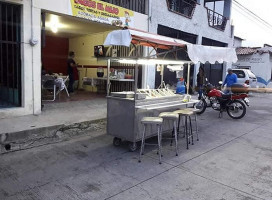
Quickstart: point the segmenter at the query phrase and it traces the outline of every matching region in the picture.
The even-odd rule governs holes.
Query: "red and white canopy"
[[[172,49],[175,47],[187,48],[188,55],[192,62],[195,63],[201,62],[202,63],[208,62],[214,64],[216,61],[220,63],[226,62],[230,62],[234,63],[237,62],[237,56],[234,48],[216,47],[197,45],[191,44],[182,40],[172,38],[164,36],[146,32],[133,29],[127,29],[125,30],[116,30],[109,33],[104,43],[105,46],[118,45],[125,46],[129,47],[131,43],[137,45],[139,45],[168,50]]]

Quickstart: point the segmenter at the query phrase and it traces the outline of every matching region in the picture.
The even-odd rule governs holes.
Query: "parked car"
[[[257,79],[255,75],[251,70],[247,69],[233,69],[233,74],[234,72],[237,76],[237,83],[242,84],[246,84],[250,87],[252,88],[256,88],[257,84]]]

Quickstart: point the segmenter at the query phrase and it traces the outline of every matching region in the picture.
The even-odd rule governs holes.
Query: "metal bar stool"
[[[142,137],[141,147],[140,151],[139,160],[137,161],[141,162],[141,156],[143,155],[144,151],[145,144],[145,140],[146,126],[149,125],[156,125],[157,127],[158,140],[158,144],[157,144],[159,148],[159,164],[161,164],[161,156],[162,158],[161,151],[162,147],[161,146],[161,140],[162,128],[163,118],[159,117],[144,117],[141,121],[141,122],[144,126]]]
[[[195,132],[197,137],[197,141],[199,141],[199,137],[198,132],[199,132],[198,127],[197,118],[197,114],[199,110],[200,109],[192,108],[187,108],[184,110],[192,111],[194,115],[195,119],[194,117],[195,125]]]
[[[182,117],[185,117],[185,135],[187,147],[187,149],[189,149],[190,139],[192,140],[192,145],[194,145],[194,143],[192,131],[192,126],[191,117],[194,113],[191,111],[189,111],[185,109],[181,109],[181,110],[174,111],[174,113],[179,114],[178,128],[180,124],[180,119],[181,121]],[[188,128],[188,120],[189,122],[189,131]]]
[[[163,118],[164,122],[165,120],[172,121],[173,123],[173,131],[175,139],[176,156],[178,156],[178,149],[177,134],[177,122],[179,118],[179,115],[175,113],[171,112],[163,112],[161,113],[160,113],[159,117]],[[168,138],[171,139],[171,144],[172,142],[172,138]]]

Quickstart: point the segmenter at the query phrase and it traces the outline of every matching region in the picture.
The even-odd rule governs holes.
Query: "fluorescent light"
[[[123,60],[119,60],[118,62],[124,64],[135,64],[138,62],[135,60],[121,59]]]
[[[184,69],[183,65],[169,65],[166,67],[172,71],[182,71]]]
[[[50,23],[50,25],[52,32],[57,33],[58,31],[59,24],[59,20],[57,16],[53,15],[52,15]]]
[[[136,60],[128,59],[122,59],[118,61],[119,63],[128,64],[133,64],[150,65],[160,64],[163,65],[182,65],[189,62],[184,61],[172,60],[153,59],[140,59]]]

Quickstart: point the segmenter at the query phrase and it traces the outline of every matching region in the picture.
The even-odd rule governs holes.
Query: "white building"
[[[233,28],[230,23],[232,0],[151,0],[150,5],[149,32],[157,33],[163,35],[184,40],[185,41],[195,44],[212,46],[227,47],[233,47]],[[218,64],[212,65],[207,63],[204,65],[206,76],[212,84],[216,84],[225,77],[225,73],[227,64]],[[149,68],[149,84],[151,85],[154,80],[154,75],[156,73],[156,87],[160,83],[159,73],[152,69]],[[164,81],[171,84],[171,83],[176,82],[175,74],[165,70]],[[196,83],[192,80],[198,72],[199,65],[191,68],[191,75],[192,73],[191,82]],[[179,58],[186,59],[186,54],[184,52],[180,52]],[[227,66],[231,66],[230,62]]]
[[[241,47],[242,47],[242,42],[245,40],[239,37],[235,36],[234,35],[233,46],[234,48]]]
[[[106,62],[97,60],[94,56],[94,46],[102,44],[108,32],[120,28],[116,25],[128,25],[134,28],[184,40],[196,44],[225,47],[232,47],[233,41],[233,29],[230,24],[231,8],[231,0],[132,0],[106,0],[102,1],[92,0],[0,0],[0,114],[0,118],[41,113],[41,79],[42,65],[49,74],[49,72],[65,74],[67,69],[67,55],[69,51],[74,51],[76,55],[76,62],[80,65],[79,71],[81,76],[92,77],[96,76],[97,67],[106,67]],[[212,83],[216,83],[224,77],[227,64],[217,64],[213,65],[205,63],[206,74]],[[155,67],[142,67],[142,87],[154,87],[159,78],[156,74]],[[176,81],[174,76],[166,71],[165,76],[165,82]],[[87,91],[96,91],[97,88],[82,85],[82,80],[78,86]],[[192,74],[197,75],[199,64],[192,68]],[[179,58],[186,59],[186,54],[182,52],[178,54]],[[143,54],[147,55],[147,50],[143,49]],[[124,49],[118,49],[120,55]]]
[[[272,81],[271,83],[272,75],[272,47],[254,48],[245,47],[241,47],[236,49],[238,60],[238,62],[234,64],[234,67],[239,68],[245,69],[249,69],[256,75],[258,83],[257,83],[259,87],[267,87],[271,88],[272,86]]]

